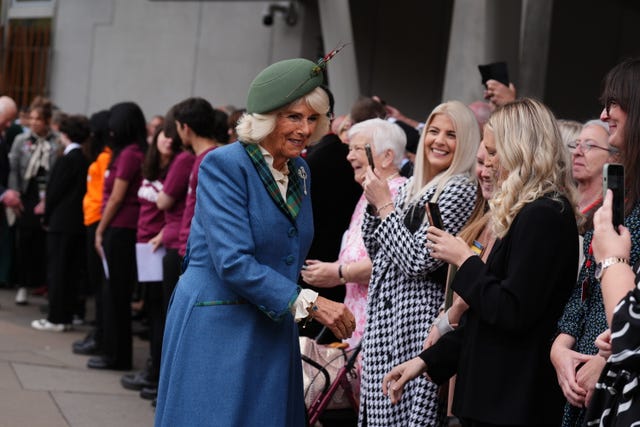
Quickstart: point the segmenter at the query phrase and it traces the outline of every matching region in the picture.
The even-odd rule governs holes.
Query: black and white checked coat
[[[426,205],[435,193],[436,187],[429,190],[416,202],[408,205],[406,198],[407,190],[413,184],[410,178],[400,190],[395,201],[395,211],[382,221],[377,217],[365,213],[363,225],[363,240],[374,266],[368,292],[367,322],[363,339],[363,354],[361,387],[360,426],[366,409],[367,427],[414,426],[440,426],[444,420],[443,408],[437,404],[437,387],[421,376],[407,384],[401,402],[394,407],[382,393],[381,388],[383,376],[395,366],[420,354],[429,327],[444,299],[444,280],[435,281],[430,275],[443,266],[443,262],[432,258],[426,244],[426,231],[429,225],[427,219],[412,227],[407,219],[413,215],[424,213]],[[474,206],[476,195],[476,186],[467,175],[454,175],[447,183],[437,201],[440,209],[445,230],[456,235],[468,220]],[[409,227],[417,228],[413,233]]]
[[[611,327],[611,353],[596,385],[593,397],[586,417],[588,426],[608,427],[619,426],[635,426],[640,425],[640,261],[634,265],[636,287],[623,298],[614,309]]]

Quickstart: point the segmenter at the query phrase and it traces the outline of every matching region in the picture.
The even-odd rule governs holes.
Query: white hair
[[[606,132],[608,136],[610,134],[609,125],[608,123],[603,121],[599,119],[588,120],[583,126],[583,129],[588,126],[599,126],[603,128]]]
[[[377,153],[383,152],[390,149],[394,154],[394,159],[393,164],[396,169],[400,169],[404,155],[406,144],[406,136],[403,130],[397,125],[379,118],[374,118],[356,124],[351,127],[348,132],[349,139],[353,139],[357,134],[366,137],[370,140]]]

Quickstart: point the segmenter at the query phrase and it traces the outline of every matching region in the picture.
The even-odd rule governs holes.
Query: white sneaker
[[[40,319],[32,321],[31,326],[35,329],[43,331],[63,332],[71,329],[71,325],[59,324],[55,324],[50,322],[46,319]]]
[[[24,287],[20,287],[17,292],[15,299],[15,303],[18,305],[26,305],[28,301],[27,300],[28,295],[27,293],[27,289]]]

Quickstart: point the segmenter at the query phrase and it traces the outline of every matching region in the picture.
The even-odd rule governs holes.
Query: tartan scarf
[[[306,177],[306,172],[301,165],[296,175],[294,159],[291,159],[286,163],[289,170],[286,203],[283,199],[277,184],[257,144],[250,144],[241,142],[253,163],[256,170],[266,189],[281,211],[294,223],[299,212],[302,199],[302,194],[300,182],[298,174],[302,174]]]

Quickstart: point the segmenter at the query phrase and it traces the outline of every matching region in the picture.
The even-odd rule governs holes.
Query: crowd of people
[[[30,325],[41,331],[64,332],[85,319],[87,295],[94,295],[95,328],[71,350],[89,356],[87,368],[132,371],[132,302],[138,294],[149,322],[149,358],[143,370],[123,374],[122,386],[137,391],[156,405],[156,425],[304,426],[306,422],[299,336],[303,335],[361,350],[356,367],[358,426],[445,426],[455,415],[462,426],[533,426],[632,425],[640,421],[639,363],[640,233],[640,59],[625,59],[605,76],[600,117],[583,123],[558,119],[541,101],[517,97],[515,86],[487,80],[483,102],[446,101],[434,107],[422,123],[374,96],[355,100],[347,116],[334,117],[332,92],[323,83],[329,55],[318,63],[299,58],[276,62],[259,73],[249,87],[245,110],[224,110],[197,96],[183,100],[148,122],[136,102],[121,102],[88,117],[63,113],[49,99],[37,97],[20,120],[12,98],[0,97],[0,281],[16,285],[16,304],[27,304],[29,289],[47,286],[48,314]],[[619,162],[625,169],[624,225],[616,229],[612,222],[612,192],[603,193],[603,166]],[[139,281],[144,248],[160,253],[161,267],[154,280]]]

